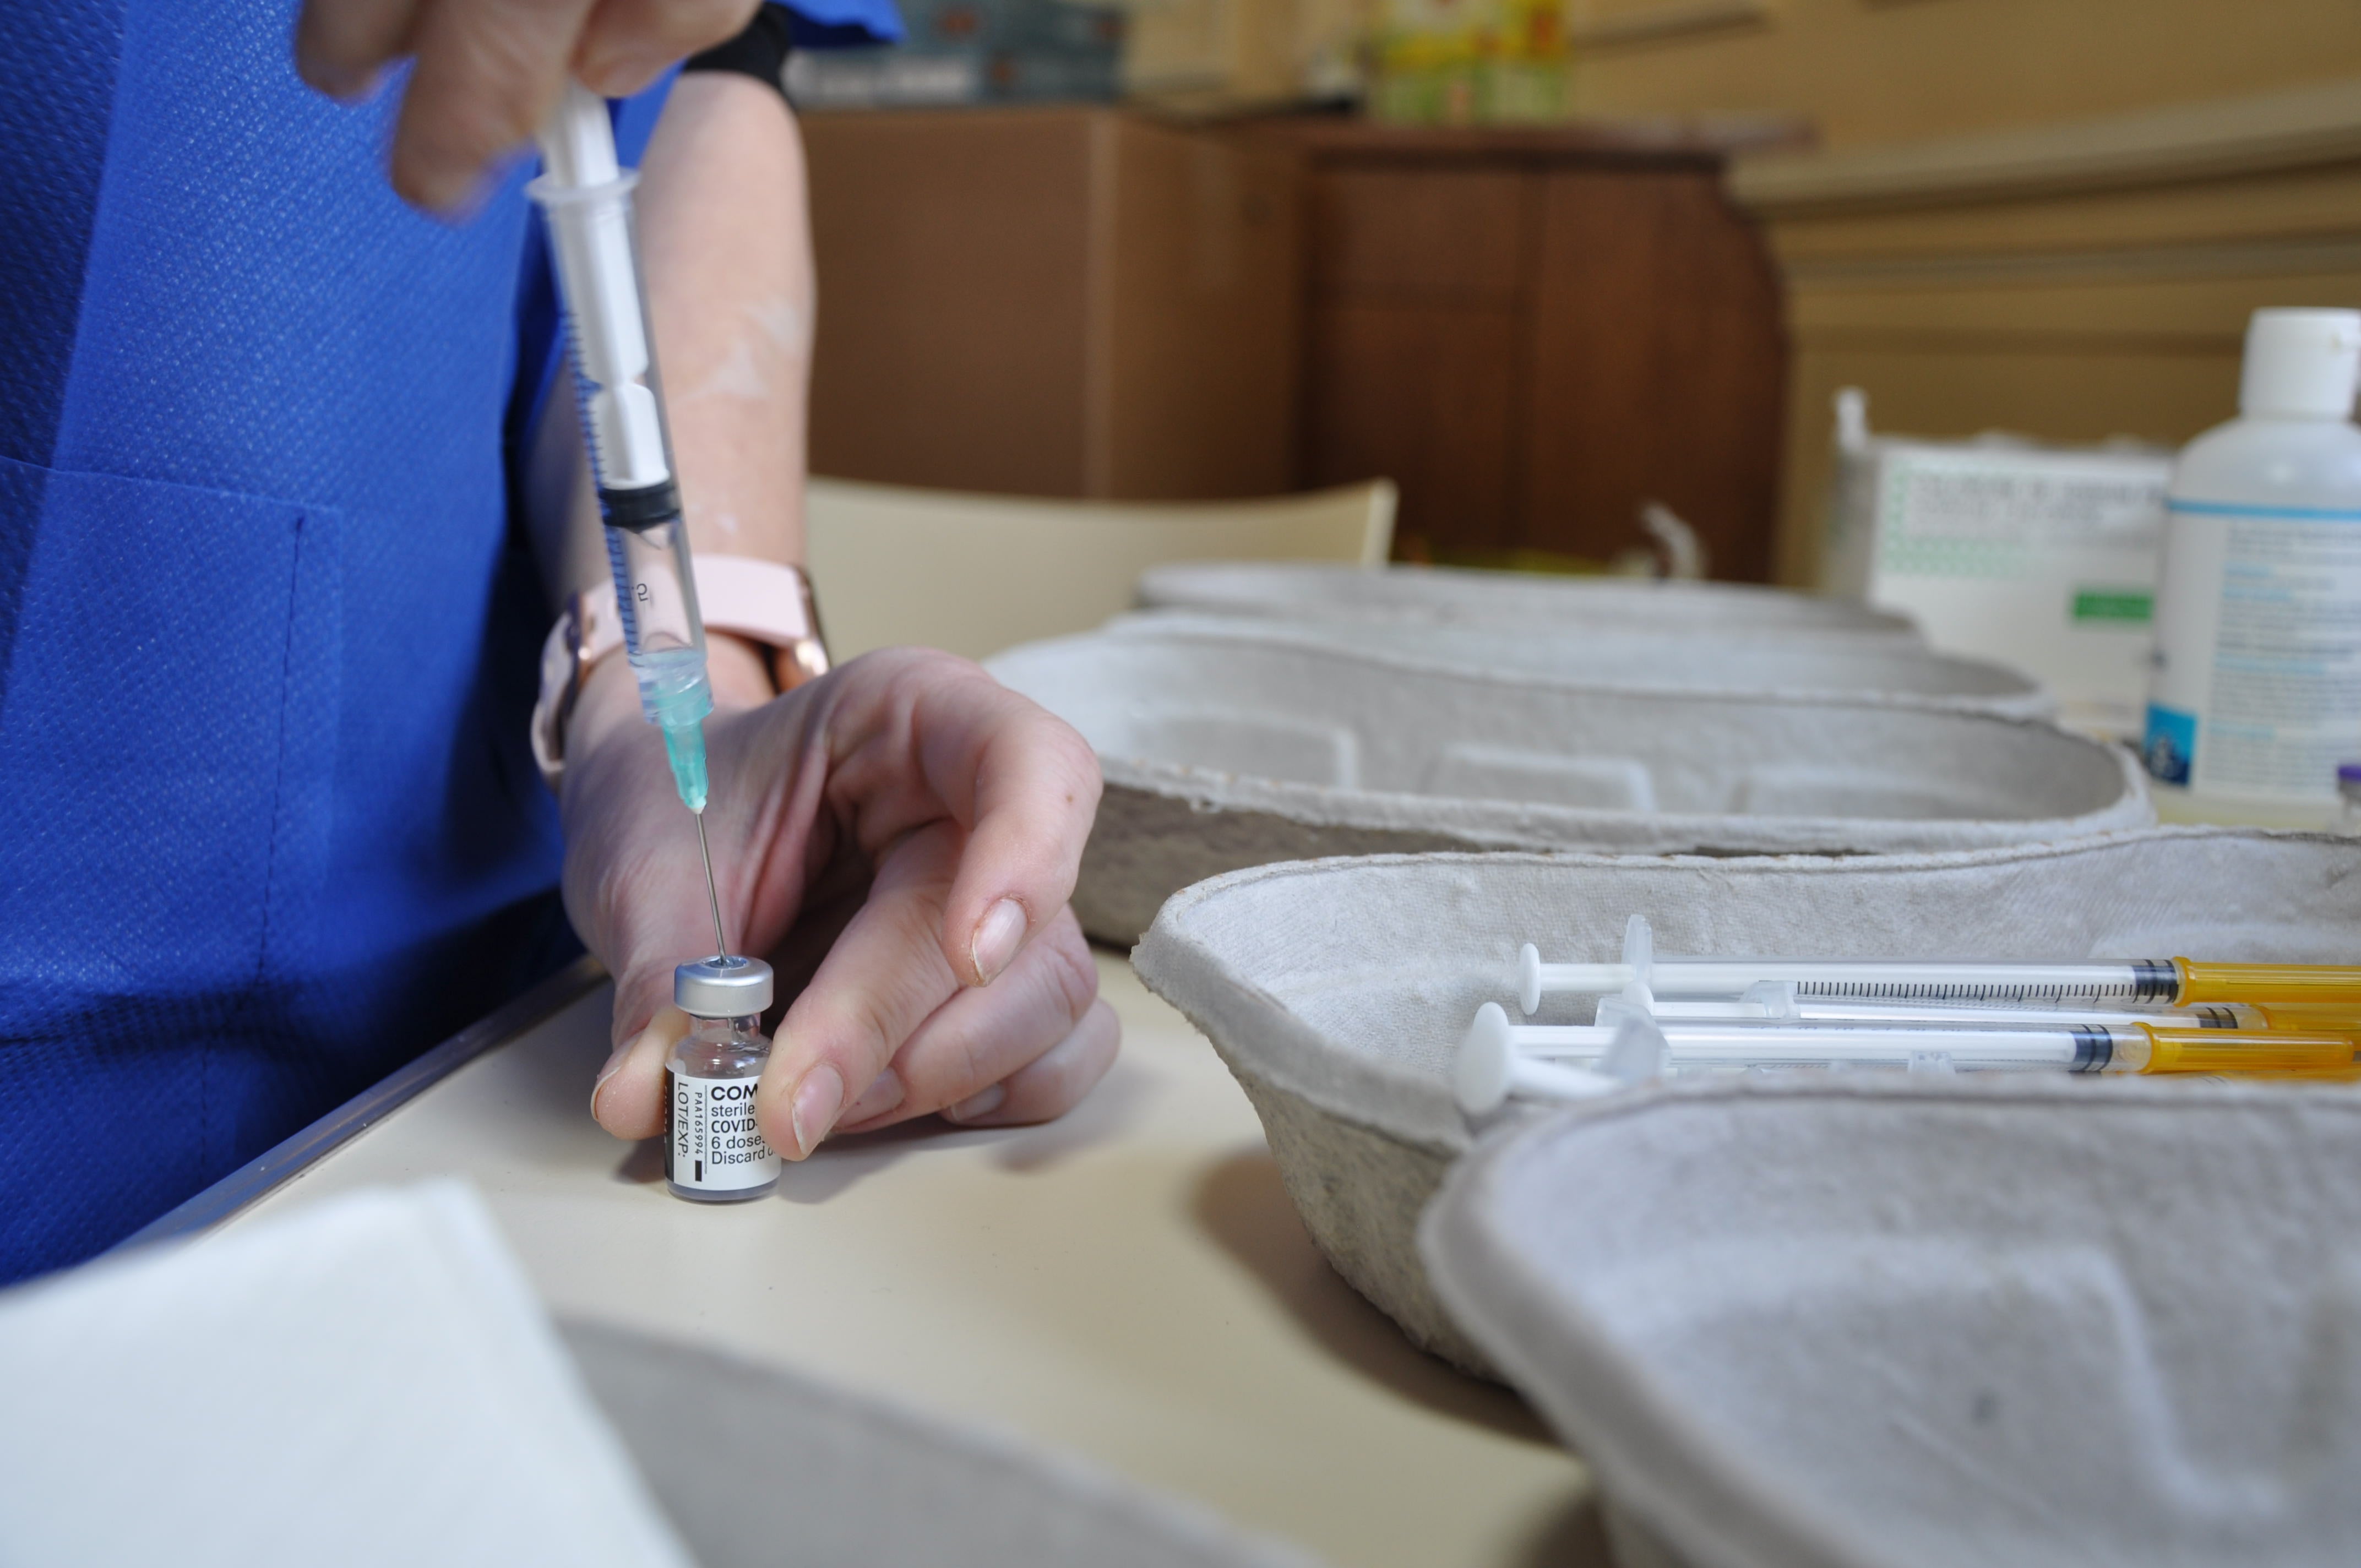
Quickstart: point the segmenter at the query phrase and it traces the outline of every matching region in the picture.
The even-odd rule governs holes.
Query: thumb
[[[657,1011],[646,1026],[618,1046],[600,1072],[592,1091],[591,1108],[594,1120],[617,1138],[634,1141],[655,1135],[663,1128],[664,1064],[671,1048],[688,1032],[689,1017],[676,1007],[666,1005]]]
[[[621,901],[608,927],[613,951],[607,956],[616,981],[611,1028],[615,1047],[592,1091],[593,1118],[618,1138],[639,1139],[657,1135],[663,1122],[663,1066],[669,1049],[688,1031],[689,1018],[673,1003],[675,967],[695,949],[693,938],[684,934],[677,898],[657,896]]]
[[[619,865],[604,878],[592,902],[597,911],[590,944],[614,977],[612,1052],[592,1091],[592,1115],[607,1131],[622,1139],[653,1136],[662,1127],[663,1063],[668,1049],[687,1031],[687,1016],[673,1005],[675,966],[709,951],[714,936],[692,841],[686,858],[662,853]]]

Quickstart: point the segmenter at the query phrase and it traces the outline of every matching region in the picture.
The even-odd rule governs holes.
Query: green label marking
[[[2153,619],[2153,592],[2143,589],[2078,589],[2072,600],[2071,618],[2072,622],[2100,621],[2147,624]]]

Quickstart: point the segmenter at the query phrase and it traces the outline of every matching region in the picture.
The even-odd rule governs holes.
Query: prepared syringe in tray
[[[2037,1071],[2255,1075],[2354,1079],[2361,1046],[2361,969],[2334,966],[2197,963],[2188,959],[2063,962],[1654,957],[1647,921],[1631,916],[1620,962],[1546,965],[1528,944],[1517,977],[1520,1004],[1530,1014],[1552,992],[1598,995],[1595,1018],[1587,1025],[1514,1025],[1499,1003],[1484,1003],[1459,1049],[1455,1086],[1463,1110],[1482,1115],[1510,1098],[1573,1101],[1677,1072],[1792,1068],[1886,1068],[1935,1072]]]

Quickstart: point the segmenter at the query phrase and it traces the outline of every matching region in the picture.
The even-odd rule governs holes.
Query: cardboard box
[[[2151,623],[2172,454],[2154,447],[2052,448],[2004,436],[1950,442],[1870,436],[1857,408],[1848,416],[1840,400],[1839,472],[1828,516],[1822,588],[1914,617],[1931,645],[1942,651],[1998,660],[2031,674],[2056,693],[2062,722],[2095,734],[2133,740],[2140,733],[2152,645]]]

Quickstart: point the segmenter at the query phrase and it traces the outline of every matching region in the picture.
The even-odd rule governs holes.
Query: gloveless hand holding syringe
[[[678,795],[696,817],[719,955],[728,951],[703,817],[709,791],[702,722],[713,710],[702,621],[638,261],[631,194],[637,176],[620,167],[607,103],[572,82],[538,137],[546,171],[527,189],[547,218],[581,416],[631,665],[646,718],[662,732]]]

